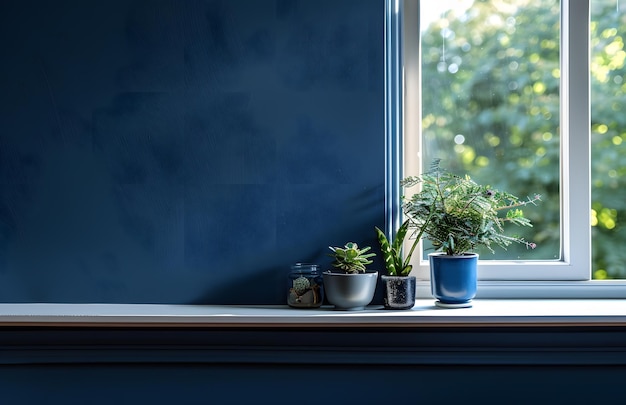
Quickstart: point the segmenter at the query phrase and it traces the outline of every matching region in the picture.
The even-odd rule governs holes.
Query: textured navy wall
[[[285,272],[298,260],[328,265],[327,246],[349,240],[375,245],[373,227],[384,223],[383,0],[180,0],[34,1],[11,0],[0,2],[0,238],[0,301],[214,303],[285,303]]]
[[[317,365],[289,366],[219,365],[175,365],[149,364],[145,365],[114,365],[97,367],[92,365],[0,366],[3,392],[2,397],[6,404],[46,405],[69,404],[75,405],[198,404],[238,405],[254,403],[266,405],[314,405],[373,404],[406,403],[410,404],[439,403],[498,405],[557,404],[619,404],[623,395],[623,380],[626,376],[626,367],[506,366],[481,367],[445,366],[374,366],[366,365],[321,367]],[[345,388],[347,384],[359,387],[352,389]]]

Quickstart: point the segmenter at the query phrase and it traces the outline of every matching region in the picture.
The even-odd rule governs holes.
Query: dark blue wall
[[[622,326],[530,326],[424,327],[417,323],[400,328],[341,326],[282,328],[278,327],[190,328],[7,327],[0,327],[0,403],[8,405],[77,404],[177,404],[316,404],[465,404],[622,404],[626,369],[626,329]]]
[[[290,265],[301,260],[328,265],[327,246],[352,241],[375,245],[373,227],[384,223],[383,0],[175,0],[39,1],[7,0],[0,5],[0,302],[148,302],[171,303],[284,303],[285,276]]]
[[[23,366],[0,367],[0,376],[6,385],[3,396],[7,404],[44,405],[48,404],[97,405],[175,404],[232,405],[258,404],[263,405],[299,405],[392,404],[430,404],[447,403],[475,405],[581,404],[623,403],[623,380],[626,375],[626,367],[519,367],[504,366],[486,367],[441,366],[437,367],[375,366],[344,366],[320,367],[315,365],[293,366],[278,366],[222,365],[218,366],[194,365],[114,365],[102,367],[53,365],[41,367]]]

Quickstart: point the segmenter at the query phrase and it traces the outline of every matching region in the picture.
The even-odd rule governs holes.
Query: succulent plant
[[[364,273],[367,265],[372,263],[371,257],[375,257],[375,253],[366,253],[372,248],[368,246],[360,249],[356,243],[352,242],[347,242],[344,247],[328,247],[333,253],[328,255],[336,260],[331,264],[334,267],[344,271],[348,274]]]
[[[406,257],[403,257],[402,250],[404,241],[409,231],[410,221],[406,220],[397,231],[395,238],[392,243],[389,241],[383,231],[376,227],[375,228],[383,257],[388,276],[408,276],[412,270],[412,266],[410,263],[411,257],[425,229],[425,225],[421,228],[419,233],[414,239],[414,241]],[[427,225],[431,218],[427,218],[424,223]]]

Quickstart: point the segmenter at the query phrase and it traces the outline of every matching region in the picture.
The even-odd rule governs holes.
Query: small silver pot
[[[323,273],[324,287],[326,296],[329,302],[335,306],[335,309],[344,310],[363,310],[373,299],[376,287],[378,276],[378,272],[370,272],[355,274],[347,274],[328,271]]]

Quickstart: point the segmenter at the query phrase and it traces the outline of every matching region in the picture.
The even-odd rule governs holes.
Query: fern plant
[[[348,274],[352,274],[365,273],[367,264],[368,265],[374,262],[370,258],[375,256],[375,253],[366,253],[371,250],[371,247],[365,247],[360,249],[356,243],[352,242],[347,242],[344,247],[328,247],[334,253],[328,254],[335,259],[332,264],[332,266],[341,270]]]
[[[506,235],[504,231],[505,224],[509,223],[520,226],[532,226],[531,221],[525,217],[521,208],[529,204],[535,205],[542,198],[538,195],[522,200],[512,194],[475,183],[469,176],[458,176],[448,172],[440,167],[440,159],[436,159],[424,175],[407,177],[400,184],[406,188],[421,185],[421,191],[408,198],[403,198],[402,209],[407,218],[408,227],[418,233],[417,240],[423,236],[430,241],[437,252],[441,251],[448,255],[459,255],[472,252],[478,246],[484,246],[493,252],[493,244],[505,249],[513,243],[520,243],[531,249],[536,248],[535,244],[517,236]]]

